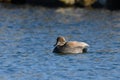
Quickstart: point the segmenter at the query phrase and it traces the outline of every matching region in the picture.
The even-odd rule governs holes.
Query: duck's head
[[[65,44],[66,42],[65,38],[63,36],[59,36],[58,38],[57,36],[56,43],[54,46],[61,46]]]

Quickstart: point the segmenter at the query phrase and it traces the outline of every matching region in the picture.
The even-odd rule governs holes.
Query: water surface
[[[113,11],[113,12],[106,10],[98,10],[96,9],[90,10],[78,8],[60,8],[52,9],[41,7],[36,7],[26,6],[20,7],[12,6],[2,6],[1,4],[0,9],[0,47],[1,45],[0,52],[0,79],[3,80],[116,80],[120,79],[120,43],[120,11]],[[61,35],[66,37],[68,41],[69,40],[85,41],[86,42],[90,45],[88,52],[89,53],[84,54],[66,55],[60,55],[53,53],[52,52],[52,51],[54,47],[53,46],[56,40],[56,37],[61,36]]]

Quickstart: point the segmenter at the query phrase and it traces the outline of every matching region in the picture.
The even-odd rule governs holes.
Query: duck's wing
[[[71,41],[70,41],[68,42],[66,42],[65,46],[70,47],[74,47],[72,48],[77,47],[85,48],[90,46],[86,43],[84,42]]]
[[[87,43],[83,42],[78,42],[78,46],[80,46],[84,48],[89,47],[89,45]]]

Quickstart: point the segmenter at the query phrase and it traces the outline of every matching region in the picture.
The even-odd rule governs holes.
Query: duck
[[[87,52],[87,48],[90,46],[88,44],[84,42],[72,41],[66,41],[66,39],[62,36],[58,36],[60,37],[57,37],[55,45],[54,44],[55,48],[53,49],[53,53],[57,53],[66,54],[73,54],[82,53],[86,53]]]

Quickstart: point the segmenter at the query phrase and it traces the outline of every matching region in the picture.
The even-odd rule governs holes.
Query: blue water
[[[120,11],[115,11],[111,12],[107,10],[98,10],[96,9],[90,10],[78,8],[61,8],[51,9],[42,7],[23,6],[15,7],[17,6],[5,6],[1,5],[0,8],[0,64],[0,80],[119,80],[120,78]],[[60,55],[53,53],[52,52],[56,39],[56,37],[61,36],[59,35],[65,36],[68,40],[72,40],[83,41],[89,44],[90,46],[88,50],[88,53],[83,54],[65,55]]]

